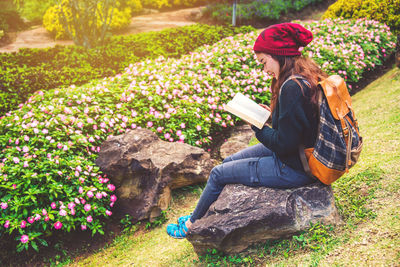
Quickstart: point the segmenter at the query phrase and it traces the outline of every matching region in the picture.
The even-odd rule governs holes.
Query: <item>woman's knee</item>
[[[229,156],[225,158],[222,163],[226,163],[232,161],[233,160],[231,156]]]
[[[213,184],[215,185],[219,185],[221,184],[222,170],[222,165],[216,165],[211,171],[209,177],[208,182]]]

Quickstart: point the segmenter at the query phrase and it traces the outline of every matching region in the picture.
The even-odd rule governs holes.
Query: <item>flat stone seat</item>
[[[308,186],[291,189],[275,189],[264,187],[250,187],[238,184],[226,185],[219,197],[210,207],[205,216],[194,222],[188,233],[187,238],[192,244],[196,253],[203,254],[209,249],[216,249],[228,254],[241,252],[253,244],[289,236],[310,227],[310,223],[321,223],[335,225],[341,221],[335,205],[333,193],[331,187],[318,182]]]

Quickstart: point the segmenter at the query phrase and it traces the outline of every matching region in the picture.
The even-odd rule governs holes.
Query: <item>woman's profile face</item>
[[[279,71],[279,65],[278,61],[277,61],[271,57],[271,55],[264,53],[256,53],[257,61],[264,65],[263,71],[268,74],[276,78],[278,77]]]

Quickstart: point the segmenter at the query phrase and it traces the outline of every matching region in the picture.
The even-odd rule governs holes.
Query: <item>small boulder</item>
[[[220,150],[220,155],[222,159],[224,159],[233,154],[248,147],[251,138],[255,136],[253,131],[250,127],[250,126],[246,124],[247,125],[237,126],[235,127],[231,136],[221,147]]]
[[[101,149],[96,163],[100,168],[108,177],[116,187],[116,193],[118,200],[115,207],[117,211],[123,214],[130,214],[135,221],[149,218],[151,220],[160,215],[161,210],[166,210],[171,200],[171,189],[177,188],[206,181],[211,170],[215,163],[210,157],[210,155],[202,149],[181,143],[173,142],[167,142],[159,139],[152,131],[145,129],[134,129],[122,135],[110,137],[101,145]]]
[[[272,239],[277,239],[289,236],[295,233],[309,228],[311,223],[321,222],[325,224],[336,224],[340,222],[340,218],[334,203],[333,193],[331,187],[318,183],[303,187],[291,189],[275,189],[264,187],[249,187],[238,184],[226,185],[219,197],[210,207],[205,216],[194,222],[188,233],[187,238],[192,244],[197,254],[203,254],[209,249],[217,249],[228,254],[241,252],[253,244]]]

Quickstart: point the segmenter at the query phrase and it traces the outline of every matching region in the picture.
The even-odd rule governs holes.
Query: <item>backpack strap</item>
[[[279,91],[279,96],[280,94],[280,93],[285,84],[289,81],[294,79],[298,79],[302,80],[306,83],[308,87],[311,87],[311,84],[303,77],[299,75],[292,75],[288,77],[282,84]]]

